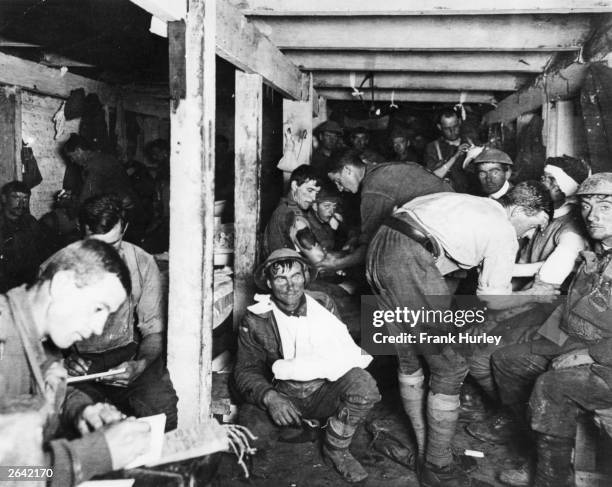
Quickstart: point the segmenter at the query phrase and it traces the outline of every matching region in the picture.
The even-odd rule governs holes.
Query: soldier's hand
[[[263,401],[272,419],[277,425],[282,426],[298,425],[301,424],[301,414],[289,399],[276,391],[271,390],[266,393]]]
[[[457,154],[463,154],[467,153],[470,148],[471,147],[469,143],[463,143],[461,144],[460,144],[457,150]]]
[[[563,354],[559,356],[552,360],[551,364],[551,368],[554,370],[567,368],[591,364],[595,362],[590,355],[587,349],[580,349],[574,351]]]
[[[332,253],[327,253],[324,259],[316,264],[317,269],[324,271],[333,271],[337,270],[339,260],[337,256]]]
[[[126,387],[140,376],[145,371],[145,362],[141,360],[133,360],[124,362],[113,368],[116,369],[125,369],[125,372],[115,375],[99,379],[100,381],[113,386],[122,387]]]
[[[549,304],[553,303],[557,301],[558,297],[561,293],[559,289],[550,291],[550,294],[546,294],[538,293],[530,294],[534,302],[539,303],[545,304]]]
[[[122,469],[135,459],[146,451],[150,442],[150,427],[148,423],[131,418],[126,420],[109,426],[104,432],[104,436],[111,455],[113,470]]]
[[[100,429],[104,426],[118,422],[126,418],[127,417],[114,406],[108,403],[97,403],[85,407],[81,413],[77,421],[77,428],[81,435]]]
[[[69,375],[74,376],[87,375],[91,362],[80,357],[73,355],[64,360],[64,365],[67,370]]]

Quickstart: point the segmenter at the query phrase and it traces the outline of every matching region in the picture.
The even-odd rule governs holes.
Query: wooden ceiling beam
[[[237,9],[226,0],[218,0],[216,7],[216,51],[218,55],[240,69],[248,73],[255,73],[260,74],[266,83],[291,99],[301,99],[308,95],[308,88],[307,79],[293,63],[265,36]],[[185,17],[184,2],[163,0],[130,0],[164,22],[179,20]]]
[[[297,65],[308,71],[325,71],[334,70],[357,71],[395,71],[438,72],[483,72],[492,73],[497,72],[542,73],[553,53],[549,52],[527,52],[523,53],[509,52],[492,53],[488,52],[461,53],[455,52],[412,52],[334,51],[328,52],[291,50],[285,51],[285,55]]]
[[[573,63],[558,72],[540,76],[534,83],[510,95],[499,103],[496,109],[486,114],[483,120],[489,124],[499,122],[508,122],[516,119],[523,114],[538,109],[547,100],[567,99],[577,94],[584,81],[589,63]]]
[[[185,18],[187,10],[187,2],[183,1],[153,0],[130,0],[130,1],[159,19],[165,22],[180,20]]]
[[[87,93],[96,93],[103,105],[115,105],[117,98],[117,89],[107,84],[57,69],[48,67],[38,63],[24,60],[20,58],[0,53],[0,84],[14,85],[36,93],[62,98],[68,98],[71,91],[83,87]]]
[[[542,14],[591,13],[612,11],[612,2],[608,0],[513,0],[510,5],[493,3],[489,0],[463,0],[459,2],[454,0],[378,0],[374,3],[370,0],[310,0],[306,2],[302,0],[232,0],[230,1],[246,15],[269,16],[327,16],[331,15],[346,16],[385,15],[412,15],[416,16],[431,15],[493,15],[538,13]]]
[[[591,30],[591,17],[587,15],[499,15],[487,16],[373,17],[280,17],[252,18],[254,23],[263,34],[267,35],[274,44],[281,49],[356,50],[378,50],[509,51],[559,51],[579,49]]]
[[[308,79],[278,48],[235,8],[230,5],[226,0],[219,0],[217,4],[217,37],[216,42],[217,54],[235,66],[248,73],[255,73],[261,75],[265,82],[289,98],[297,100],[303,99],[308,96]]]
[[[474,73],[402,73],[374,72],[374,86],[379,89],[415,89],[440,90],[489,91],[514,91],[520,88],[530,80],[532,76],[503,73],[492,74]],[[349,88],[351,84],[351,74],[347,72],[327,71],[327,72],[314,72],[314,85],[317,89],[324,88]],[[355,77],[355,84],[359,85],[366,76],[366,72],[356,72]],[[369,88],[369,80],[364,86]]]
[[[374,90],[374,101],[391,101],[392,97],[395,102],[413,102],[436,103],[459,103],[461,95],[461,91],[440,91],[418,90]],[[362,98],[352,95],[351,89],[317,89],[318,94],[330,100],[352,100],[359,101],[362,99],[366,101],[370,101],[372,96],[370,91],[363,89],[363,94]],[[490,92],[467,92],[465,96],[465,103],[481,103],[496,104],[496,97]]]

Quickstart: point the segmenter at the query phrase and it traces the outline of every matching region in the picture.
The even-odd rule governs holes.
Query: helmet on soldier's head
[[[594,174],[582,182],[575,195],[612,195],[612,172],[603,172]]]
[[[473,164],[487,163],[498,163],[507,165],[512,167],[513,162],[509,156],[504,152],[500,150],[492,148],[486,148],[473,160]]]

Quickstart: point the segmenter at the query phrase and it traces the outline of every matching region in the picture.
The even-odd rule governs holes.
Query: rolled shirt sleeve
[[[544,282],[558,285],[562,284],[572,271],[574,270],[579,253],[587,248],[587,244],[583,236],[571,231],[565,231],[560,238],[559,243],[555,249],[543,264],[538,273],[540,280]]]
[[[486,243],[483,260],[480,266],[479,273],[478,284],[476,292],[477,295],[506,295],[512,293],[512,281],[514,266],[518,249],[518,243],[515,232],[510,228],[511,231],[506,231],[508,227],[502,227],[491,232],[490,238]]]

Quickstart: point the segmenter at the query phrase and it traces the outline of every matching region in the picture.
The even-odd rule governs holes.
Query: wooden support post
[[[178,409],[179,427],[189,427],[210,416],[211,402],[211,384],[213,300],[214,167],[215,87],[215,0],[190,0],[185,24],[181,21],[169,23],[170,86],[172,99],[171,122],[170,278],[169,289],[168,366],[179,398]]]
[[[554,102],[550,102],[546,103],[547,117],[546,127],[547,131],[546,157],[556,157],[564,155],[579,157],[583,155],[587,150],[584,135],[584,126],[582,117],[576,115],[575,100],[561,100]]]
[[[251,302],[255,290],[253,280],[253,275],[258,258],[260,223],[262,135],[263,105],[262,76],[255,74],[247,74],[237,70],[235,86],[235,233],[234,274],[235,278],[234,289],[234,321],[235,327],[241,318],[247,305]]]

